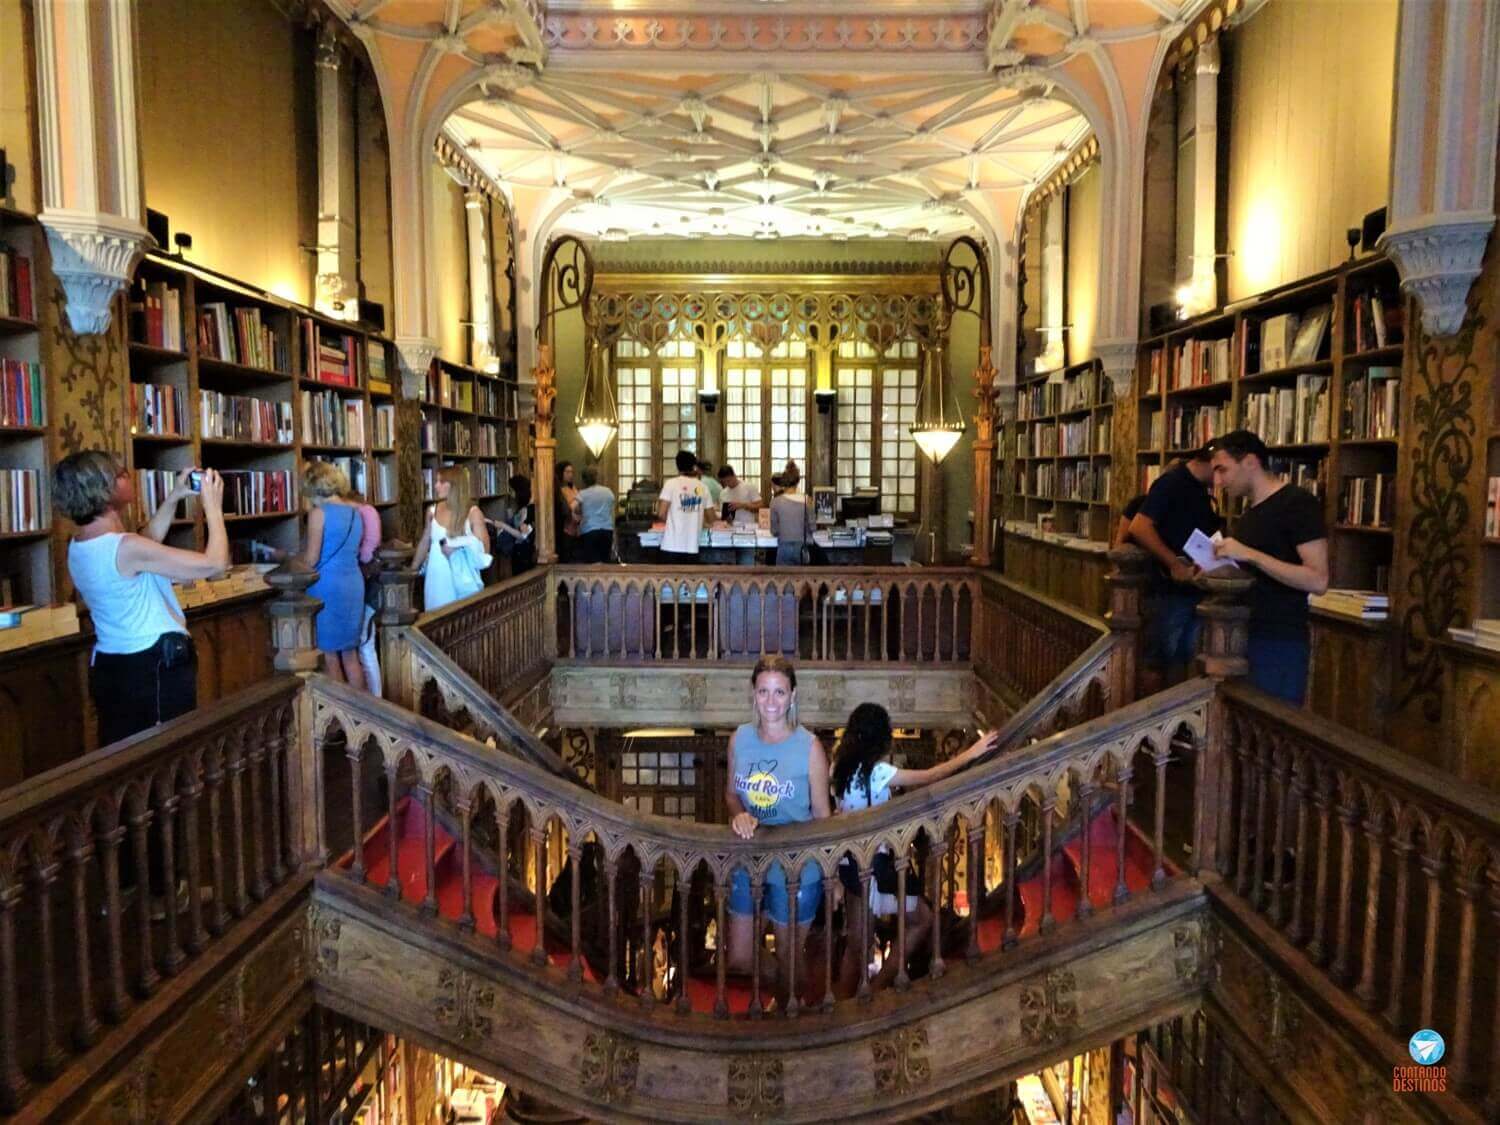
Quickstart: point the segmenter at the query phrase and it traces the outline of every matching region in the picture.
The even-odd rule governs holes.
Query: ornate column
[[[1199,658],[1204,674],[1219,679],[1244,676],[1248,671],[1247,647],[1250,607],[1243,600],[1255,581],[1251,577],[1200,575],[1194,582],[1207,595],[1199,604],[1197,613],[1202,622],[1203,640]]]
[[[318,150],[318,212],[316,306],[326,315],[345,320],[358,319],[358,265],[356,251],[356,200],[352,94],[351,84],[343,70],[344,51],[339,40],[336,23],[330,20],[321,27],[316,54],[316,87]]]
[[[1108,556],[1113,566],[1106,578],[1110,593],[1109,608],[1105,617],[1112,632],[1127,635],[1128,641],[1122,642],[1125,650],[1116,664],[1116,676],[1112,688],[1113,705],[1117,707],[1133,702],[1136,694],[1136,673],[1145,594],[1148,583],[1148,557],[1145,551],[1133,544],[1110,549]]]
[[[95,0],[89,4],[65,0],[40,0],[35,6],[35,39],[43,205],[39,217],[47,235],[54,271],[66,293],[68,321],[75,334],[100,334],[109,328],[113,296],[125,287],[150,237],[144,228],[138,136],[133,7],[129,0]]]
[[[410,566],[415,550],[404,541],[394,540],[377,550],[380,569],[377,580],[379,592],[376,620],[384,696],[400,705],[411,707],[413,702],[407,664],[403,630],[417,619],[418,612],[415,607],[416,574]]]
[[[545,565],[556,561],[556,528],[554,524],[553,480],[556,462],[556,440],[554,434],[554,418],[556,373],[552,363],[552,348],[548,343],[537,346],[537,364],[532,372],[535,400],[535,433],[533,495],[536,511],[536,528],[538,540],[538,564]]]
[[[1484,249],[1495,220],[1494,199],[1497,129],[1500,124],[1500,6],[1468,0],[1403,0],[1398,13],[1396,83],[1388,227],[1379,244],[1397,264],[1404,289],[1418,298],[1425,331],[1434,336],[1449,336],[1460,328],[1470,287],[1479,272]]]
[[[471,364],[482,370],[489,370],[496,354],[493,320],[492,271],[489,248],[488,199],[482,192],[471,187],[465,193],[465,205],[467,222],[471,335]]]
[[[993,558],[994,524],[993,470],[996,452],[997,415],[995,382],[998,373],[993,365],[991,347],[983,344],[979,350],[979,361],[974,372],[976,406],[975,415],[976,436],[973,444],[974,476],[973,501],[974,536],[971,563],[978,567],[990,567]]]
[[[315,737],[312,698],[305,684],[293,702],[288,757],[287,807],[295,811],[291,828],[292,847],[299,861],[322,864],[326,858],[324,843],[326,839],[322,793],[321,758]],[[279,672],[291,672],[306,680],[319,666],[319,654],[316,646],[315,619],[323,601],[306,593],[319,575],[299,558],[291,558],[266,575],[266,581],[279,595],[269,606],[274,669]]]
[[[1218,40],[1214,37],[1199,47],[1193,58],[1193,112],[1190,126],[1192,139],[1192,218],[1189,269],[1188,276],[1177,275],[1186,299],[1179,302],[1188,316],[1210,311],[1218,304],[1217,263],[1217,174],[1218,154],[1217,127],[1220,57]]]

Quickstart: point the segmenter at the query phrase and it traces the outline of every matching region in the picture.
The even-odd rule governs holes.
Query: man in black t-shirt
[[[1250,507],[1235,521],[1234,536],[1217,545],[1216,555],[1237,561],[1257,578],[1248,599],[1251,610],[1248,644],[1249,678],[1253,685],[1298,706],[1304,701],[1309,661],[1309,593],[1324,593],[1328,584],[1327,538],[1321,502],[1306,490],[1283,481],[1266,470],[1267,447],[1255,433],[1240,429],[1210,442],[1215,482],[1232,496],[1245,497]]]
[[[1199,451],[1169,469],[1153,483],[1130,523],[1129,538],[1155,558],[1150,604],[1142,662],[1156,674],[1177,679],[1194,660],[1197,634],[1196,606],[1201,594],[1190,584],[1196,569],[1182,554],[1182,548],[1195,529],[1211,536],[1221,525],[1208,488],[1212,480],[1212,466],[1207,451]],[[1148,689],[1156,683],[1149,677],[1144,688]]]

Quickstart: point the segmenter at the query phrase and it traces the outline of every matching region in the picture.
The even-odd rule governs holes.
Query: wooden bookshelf
[[[164,494],[175,471],[198,464],[229,474],[277,474],[281,483],[279,503],[243,504],[225,514],[235,561],[249,561],[254,541],[291,551],[300,546],[303,513],[299,497],[301,465],[309,458],[336,461],[382,515],[384,534],[394,535],[397,482],[394,428],[396,362],[393,344],[365,327],[335,319],[169,257],[149,254],[138,269],[128,300],[131,441],[130,462],[142,500],[140,517],[149,516],[152,505],[142,473],[160,472],[159,489]],[[190,500],[169,528],[168,543],[201,550],[206,539],[197,503]],[[213,315],[227,311],[234,330],[259,324],[273,345],[252,353],[238,337],[227,348]],[[257,428],[231,425],[223,418],[230,407],[239,412],[274,413],[274,426]],[[376,445],[377,408],[388,421],[389,445]],[[159,405],[167,393],[177,396],[167,425],[162,423]],[[149,415],[141,406],[148,395],[159,407]]]
[[[470,473],[476,503],[493,516],[509,491],[509,479],[517,470],[519,454],[519,386],[514,377],[435,358],[424,385],[422,452],[425,503],[432,501],[437,469],[454,465],[465,466]]]
[[[15,604],[48,604],[54,597],[48,432],[55,412],[46,372],[41,367],[39,254],[43,233],[31,217],[0,208],[0,286],[8,289],[0,309],[0,389],[6,398],[0,410],[0,513],[0,603],[7,598]],[[8,290],[15,288],[15,304],[10,303]]]
[[[1139,417],[1134,490],[1143,491],[1168,460],[1199,447],[1209,438],[1242,427],[1258,431],[1274,455],[1273,468],[1320,495],[1330,533],[1330,585],[1342,588],[1385,588],[1394,549],[1393,520],[1405,328],[1415,314],[1401,294],[1395,265],[1377,254],[1182,323],[1141,345],[1137,371]],[[1377,334],[1371,312],[1378,306],[1388,330],[1383,339]]]
[[[1097,361],[1092,360],[1026,379],[1018,387],[1016,419],[1006,437],[1013,473],[1004,492],[1011,498],[1005,518],[1036,526],[1043,515],[1052,515],[1053,529],[1097,540],[1108,540],[1113,416],[1112,385]]]

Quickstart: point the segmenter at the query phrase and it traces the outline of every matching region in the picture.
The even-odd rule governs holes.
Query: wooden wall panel
[[[1101,617],[1108,608],[1108,589],[1104,579],[1110,565],[1107,556],[1101,552],[1085,551],[1012,533],[1003,534],[1003,564],[1000,568],[1006,577],[1051,598],[1065,602],[1089,614]]]

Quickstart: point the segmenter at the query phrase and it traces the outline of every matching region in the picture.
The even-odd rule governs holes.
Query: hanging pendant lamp
[[[915,443],[935,464],[940,464],[958,441],[966,428],[955,393],[951,392],[947,368],[947,350],[945,333],[940,333],[933,347],[927,349],[924,378],[918,397],[916,422],[909,428]]]
[[[577,429],[594,458],[599,458],[616,435],[618,428],[618,419],[614,397],[605,370],[603,351],[590,339],[587,345],[588,357],[585,361],[585,380],[575,418]]]

